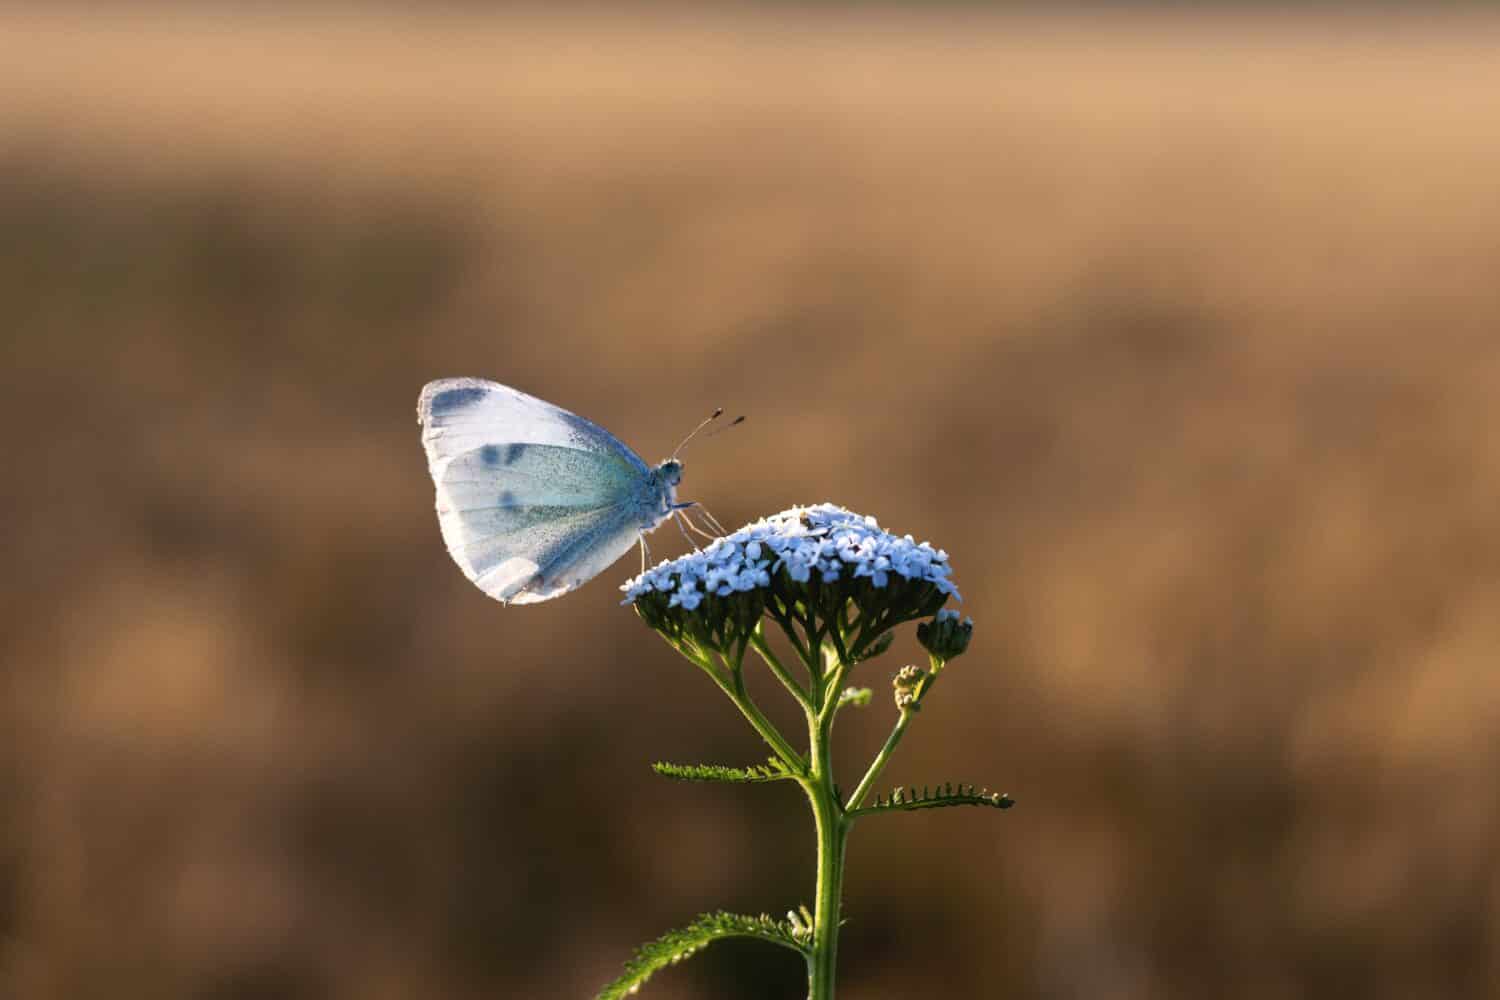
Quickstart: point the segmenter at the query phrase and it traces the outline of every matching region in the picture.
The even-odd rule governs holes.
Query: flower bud
[[[966,652],[973,633],[973,621],[966,618],[961,621],[958,612],[946,609],[938,611],[932,621],[919,624],[917,631],[918,642],[937,660],[948,661]]]
[[[923,687],[930,675],[925,671],[914,665],[906,665],[893,677],[894,698],[896,706],[900,711],[918,711],[920,707],[920,698]]]

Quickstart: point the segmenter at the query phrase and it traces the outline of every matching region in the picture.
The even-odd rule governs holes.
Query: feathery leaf
[[[774,920],[769,915],[749,916],[720,911],[701,915],[687,926],[670,931],[659,938],[641,947],[626,965],[624,974],[603,988],[595,1000],[621,1000],[638,992],[641,985],[660,969],[688,958],[714,941],[730,937],[750,937],[780,945],[807,956],[810,946],[806,929],[799,934],[790,922]]]
[[[913,788],[897,787],[889,795],[878,797],[872,806],[850,810],[851,817],[883,812],[904,811],[961,806],[984,806],[1001,809],[1010,809],[1016,803],[1006,794],[994,793],[970,784],[945,784],[937,786],[924,786],[919,789]]]
[[[781,761],[771,757],[766,764],[754,765],[744,768],[737,768],[718,765],[684,765],[665,762],[655,762],[651,766],[656,773],[674,780],[737,783],[750,783],[792,779],[796,776],[791,773]]]

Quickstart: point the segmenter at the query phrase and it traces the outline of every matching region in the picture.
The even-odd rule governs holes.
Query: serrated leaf
[[[665,762],[656,762],[651,765],[656,774],[677,780],[710,782],[747,783],[794,779],[794,775],[778,759],[772,758],[764,764],[738,768],[716,765],[684,765]]]
[[[1001,809],[1010,809],[1015,803],[1007,794],[990,792],[970,784],[958,784],[946,783],[940,786],[924,786],[920,789],[914,788],[898,787],[889,794],[878,798],[871,806],[851,810],[849,816],[858,816],[881,812],[907,811],[962,806],[982,806]]]
[[[849,687],[840,693],[837,703],[836,710],[852,704],[857,707],[865,707],[870,704],[872,697],[872,691],[868,688],[861,688]]]
[[[809,950],[808,933],[798,934],[788,922],[775,920],[768,915],[750,916],[720,911],[701,915],[685,927],[668,932],[659,938],[641,947],[626,965],[624,974],[603,988],[595,1000],[621,1000],[638,992],[641,985],[660,969],[684,960],[715,941],[731,937],[749,937],[780,945],[807,956]]]

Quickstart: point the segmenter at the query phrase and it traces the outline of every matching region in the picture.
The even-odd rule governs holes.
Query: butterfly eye
[[[660,470],[664,482],[669,485],[674,486],[678,485],[681,481],[682,475],[682,463],[674,459],[665,462],[661,465]]]

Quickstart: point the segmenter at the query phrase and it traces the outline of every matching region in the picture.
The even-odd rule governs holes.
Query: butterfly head
[[[660,481],[668,487],[675,487],[680,484],[682,477],[683,464],[675,458],[664,461],[657,467],[656,473]]]

